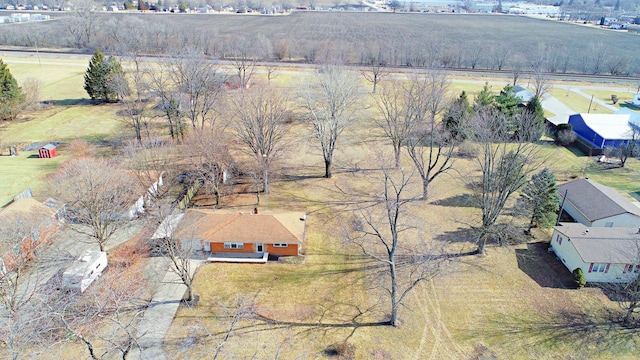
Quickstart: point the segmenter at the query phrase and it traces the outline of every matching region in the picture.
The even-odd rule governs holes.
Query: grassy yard
[[[9,58],[2,59],[9,65],[9,68],[20,84],[28,78],[37,79],[41,84],[41,99],[53,102],[53,106],[41,110],[27,113],[24,117],[10,123],[0,124],[0,153],[4,155],[9,154],[5,144],[17,145],[19,149],[32,143],[60,142],[58,157],[51,159],[37,159],[37,151],[20,151],[18,157],[0,156],[0,171],[3,180],[0,184],[0,206],[4,205],[17,194],[29,187],[33,189],[38,197],[44,195],[40,192],[45,189],[47,175],[55,171],[60,164],[74,156],[66,151],[66,144],[75,139],[84,139],[98,145],[102,145],[122,131],[122,125],[115,114],[116,105],[92,105],[83,88],[83,76],[86,63],[79,60],[43,59],[41,66],[35,58]]]
[[[240,298],[253,303],[254,316],[240,320],[223,349],[223,357],[249,357],[268,358],[279,352],[283,358],[323,358],[335,353],[336,345],[347,341],[355,359],[377,359],[524,358],[528,359],[583,358],[633,358],[640,348],[639,332],[625,329],[614,323],[620,309],[596,288],[573,289],[569,273],[560,262],[546,252],[548,232],[536,232],[537,242],[510,248],[491,247],[485,257],[469,256],[450,261],[444,275],[417,287],[400,313],[401,325],[395,328],[380,324],[388,314],[384,294],[371,286],[369,276],[379,265],[359,256],[355,250],[342,246],[338,222],[340,206],[337,187],[356,186],[371,180],[375,173],[367,170],[375,166],[366,151],[376,147],[372,142],[354,148],[360,151],[359,171],[345,164],[331,180],[303,176],[322,173],[316,158],[305,162],[307,148],[303,147],[296,157],[306,170],[301,179],[273,184],[270,204],[282,208],[306,209],[310,215],[305,258],[291,263],[271,263],[264,265],[230,264],[208,264],[201,268],[197,277],[196,290],[201,302],[193,309],[181,308],[165,340],[170,356],[177,358],[199,358],[211,353],[222,336],[229,330],[235,307]],[[444,176],[434,183],[432,200],[413,209],[411,213],[425,229],[428,242],[446,242],[450,252],[464,252],[475,248],[467,236],[468,223],[476,221],[478,211],[457,201],[468,192],[459,177]],[[556,155],[551,165],[558,172],[580,170],[581,159],[567,149],[546,145],[541,148],[541,152]],[[457,159],[457,167],[463,175],[472,173],[472,161]],[[639,164],[635,163],[627,171],[636,172]],[[587,174],[597,174],[597,168],[589,168]]]
[[[211,358],[218,342],[230,328],[238,303],[252,304],[252,317],[239,319],[222,350],[225,358],[273,358],[277,353],[283,358],[317,358],[339,353],[352,354],[355,359],[385,359],[518,358],[541,359],[572,358],[634,358],[640,348],[639,333],[622,328],[612,321],[618,316],[618,307],[595,288],[572,290],[566,269],[546,252],[548,232],[538,232],[534,243],[507,248],[490,247],[486,256],[465,256],[450,261],[443,275],[416,288],[400,312],[401,326],[394,328],[383,324],[389,313],[384,292],[372,285],[371,276],[380,267],[342,244],[340,220],[345,195],[338,190],[356,186],[368,186],[379,173],[380,165],[377,155],[388,147],[373,137],[366,115],[362,121],[340,138],[335,159],[335,176],[331,179],[319,178],[323,173],[322,160],[314,142],[307,138],[301,124],[296,123],[286,153],[273,180],[268,202],[270,208],[305,210],[308,215],[308,231],[303,258],[263,265],[229,264],[207,264],[200,269],[194,286],[200,301],[196,307],[180,309],[165,340],[168,358]],[[54,159],[34,159],[34,152],[22,152],[19,157],[0,156],[0,171],[4,180],[0,186],[0,205],[30,185],[36,190],[46,187],[46,176],[72,155],[65,152],[66,143],[76,138],[83,138],[98,144],[105,144],[122,132],[122,125],[116,118],[114,105],[92,105],[82,99],[86,96],[81,88],[82,63],[75,61],[69,66],[51,64],[51,78],[32,63],[7,60],[19,80],[35,74],[43,81],[43,92],[49,94],[55,105],[51,108],[29,114],[29,118],[0,127],[0,142],[24,144],[35,142],[61,141],[60,156]],[[472,160],[456,159],[456,172],[438,178],[433,184],[430,201],[413,205],[411,215],[422,228],[425,243],[445,244],[447,252],[460,253],[475,249],[467,230],[476,222],[480,212],[465,202],[469,195],[463,178],[474,175],[474,164]],[[634,195],[640,178],[640,162],[632,158],[625,169],[602,167],[583,154],[550,144],[540,144],[540,151],[561,182],[584,176]],[[223,205],[241,210],[253,208],[255,195],[243,194],[223,199]],[[457,96],[464,88],[471,100],[483,84],[462,79],[453,83],[451,91]],[[300,80],[297,72],[286,70],[273,79],[276,85],[288,85]],[[584,102],[576,97],[569,106],[584,107]],[[402,162],[407,169],[412,166],[406,157]],[[417,193],[420,186],[416,185],[409,190]]]

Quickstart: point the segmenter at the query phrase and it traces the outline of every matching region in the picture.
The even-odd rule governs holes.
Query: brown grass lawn
[[[297,145],[298,151],[282,162],[303,170],[295,173],[284,165],[282,178],[273,184],[270,207],[305,209],[309,213],[308,234],[304,258],[291,262],[274,262],[264,265],[207,264],[200,269],[195,286],[201,302],[193,309],[180,309],[165,341],[169,355],[176,358],[208,358],[229,329],[234,305],[241,296],[254,302],[255,317],[239,321],[223,350],[223,358],[253,357],[271,359],[277,352],[284,359],[329,357],[336,345],[345,341],[352,346],[356,359],[386,359],[517,358],[540,359],[573,358],[634,358],[640,346],[639,333],[621,328],[615,321],[620,317],[619,307],[595,288],[573,290],[568,271],[554,257],[546,253],[548,232],[538,231],[534,243],[507,248],[491,247],[485,257],[467,256],[450,262],[444,275],[420,286],[409,296],[406,306],[400,312],[401,324],[397,329],[381,324],[389,314],[385,295],[380,289],[372,288],[369,276],[376,270],[376,264],[357,256],[357,252],[342,245],[339,222],[344,196],[336,188],[373,186],[378,167],[374,149],[384,148],[379,141],[367,140],[366,136],[350,136],[350,145],[339,151],[335,176],[331,179],[317,178],[323,173],[320,159],[311,143]],[[469,224],[477,223],[478,210],[464,205],[466,189],[461,177],[473,173],[473,164],[470,160],[456,159],[460,175],[445,175],[434,182],[431,201],[412,208],[411,213],[423,227],[427,242],[446,242],[447,251],[462,252],[475,249],[465,234]],[[581,171],[582,159],[565,149],[546,144],[540,151],[553,157],[549,164],[559,175],[559,181]],[[621,178],[637,173],[638,163],[632,162],[629,169],[621,169]],[[585,172],[594,175],[603,170],[590,165]],[[251,205],[252,195],[245,195],[243,202]],[[405,167],[410,168],[409,159],[403,159]]]
[[[638,333],[618,327],[619,308],[596,289],[573,290],[566,278],[567,270],[545,251],[548,232],[537,232],[534,244],[506,248],[490,247],[485,257],[467,256],[450,261],[443,275],[416,288],[400,311],[401,324],[396,329],[382,324],[389,314],[385,293],[372,285],[371,276],[380,268],[342,243],[340,220],[345,219],[344,206],[351,188],[375,188],[381,169],[380,152],[391,151],[372,128],[365,113],[361,121],[339,139],[334,161],[334,178],[322,179],[323,163],[315,142],[308,137],[303,124],[295,123],[288,144],[287,155],[273,171],[269,208],[305,210],[308,215],[308,230],[303,258],[258,265],[207,264],[199,270],[194,289],[201,299],[196,307],[180,309],[165,341],[168,358],[210,358],[229,327],[238,300],[253,304],[253,317],[240,319],[224,346],[222,358],[318,358],[341,352],[357,359],[403,359],[516,358],[545,359],[636,358],[640,345]],[[422,238],[425,244],[443,244],[446,251],[453,253],[469,251],[475,248],[467,230],[478,221],[479,210],[467,205],[468,191],[463,180],[473,177],[475,164],[470,160],[456,159],[456,172],[438,177],[432,185],[430,201],[414,204],[410,209],[411,218],[421,229],[420,237],[408,238],[410,243]],[[14,123],[0,129],[1,140],[21,142],[61,140],[65,142],[79,136],[98,144],[124,132],[111,107],[66,104],[34,115],[31,121]],[[603,167],[581,153],[542,143],[539,149],[561,182],[584,175],[635,196],[640,178],[640,162],[630,159],[625,169]],[[0,171],[11,184],[43,181],[58,164],[34,169],[32,178],[22,178],[15,164],[7,166],[8,158],[0,161]],[[223,198],[223,206],[250,209],[255,205],[255,194],[244,193]],[[451,86],[456,97],[465,88],[472,99],[483,83],[464,78]],[[289,86],[297,76],[284,70],[273,83]],[[77,82],[78,66],[69,68],[70,81],[64,75],[58,80]],[[78,99],[80,94],[64,95],[60,99]],[[409,189],[411,194],[420,193],[417,183]],[[409,158],[403,158],[404,169],[411,169]],[[10,195],[1,187],[0,200]],[[26,68],[18,74],[25,76],[31,68]],[[2,169],[9,169],[11,176],[6,176]],[[262,199],[261,210],[266,206],[266,199]]]

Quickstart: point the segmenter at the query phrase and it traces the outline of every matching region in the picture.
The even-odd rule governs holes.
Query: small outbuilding
[[[39,158],[52,158],[56,156],[57,154],[57,149],[55,145],[51,144],[48,144],[39,149]]]

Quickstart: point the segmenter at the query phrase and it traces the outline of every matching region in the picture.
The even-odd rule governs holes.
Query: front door
[[[264,244],[262,243],[257,243],[256,246],[256,252],[259,253],[263,253],[264,251]]]

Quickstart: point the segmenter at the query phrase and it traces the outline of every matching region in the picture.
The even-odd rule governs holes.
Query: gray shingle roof
[[[637,264],[640,260],[640,236],[639,229],[635,228],[622,228],[588,227],[579,223],[561,223],[561,226],[555,226],[554,229],[568,237],[581,258],[586,263],[606,263],[629,264]]]
[[[566,201],[579,211],[590,221],[594,221],[626,213],[640,216],[640,209],[613,189],[588,179],[581,179],[566,183],[558,186],[558,191],[561,197],[564,197],[566,190],[567,192]]]

